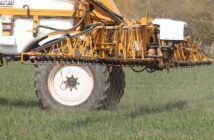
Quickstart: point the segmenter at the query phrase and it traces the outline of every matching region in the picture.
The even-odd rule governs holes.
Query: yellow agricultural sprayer
[[[123,66],[129,67],[136,72],[141,72],[145,71],[152,72],[182,66],[207,65],[213,63],[201,49],[194,44],[188,34],[188,24],[184,22],[167,19],[151,19],[147,17],[137,20],[129,20],[123,17],[115,4],[112,0],[78,0],[74,1],[64,0],[0,0],[0,51],[1,65],[9,58],[15,61],[21,61],[22,64],[33,64],[37,66],[35,81],[36,94],[44,108],[51,109],[96,109],[112,107],[118,104],[124,93],[125,83],[125,76],[123,70]]]

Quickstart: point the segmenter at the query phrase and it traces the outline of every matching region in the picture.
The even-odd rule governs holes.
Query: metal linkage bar
[[[0,15],[5,15],[22,16],[41,16],[46,17],[44,16],[51,17],[71,17],[72,13],[74,13],[74,10],[55,10],[39,9],[35,9],[19,8],[0,8]]]

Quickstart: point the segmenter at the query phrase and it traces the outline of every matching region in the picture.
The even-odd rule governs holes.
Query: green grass
[[[17,140],[29,139],[34,140],[42,139],[59,140],[80,140],[78,139],[86,140],[119,140],[140,139],[157,140],[161,139],[166,140],[209,140],[214,139],[214,70],[214,66],[189,69],[180,69],[172,70],[170,74],[163,72],[158,72],[151,74],[146,73],[136,74],[125,68],[126,74],[126,81],[127,85],[125,95],[117,109],[110,111],[89,111],[59,112],[54,111],[46,112],[41,110],[37,103],[37,100],[34,94],[33,80],[34,76],[35,68],[31,66],[20,65],[15,62],[10,65],[0,69],[0,139]]]

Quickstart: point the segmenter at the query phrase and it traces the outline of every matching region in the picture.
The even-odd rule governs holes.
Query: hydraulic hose
[[[52,45],[62,42],[65,38],[66,37],[67,37],[72,41],[73,38],[76,37],[83,35],[86,33],[89,33],[93,31],[93,29],[97,27],[97,26],[101,26],[104,24],[100,23],[94,23],[96,24],[91,24],[89,28],[78,33],[73,35],[71,35],[68,33],[62,36],[62,38],[57,39],[46,44],[42,46],[32,49],[31,51],[39,51],[43,49],[45,49],[51,46]]]
[[[48,26],[42,25],[40,25],[37,27],[42,28],[58,31],[67,32],[72,31],[82,24],[83,23],[87,13],[87,9],[85,5],[84,6],[84,10],[83,15],[81,19],[76,25],[69,29],[60,29]],[[74,14],[73,12],[72,17],[74,17],[78,9],[79,3],[80,2],[75,2],[74,7]],[[82,0],[85,2],[86,2],[86,0]]]
[[[96,5],[111,16],[115,23],[115,24],[119,24],[124,23],[124,22],[123,18],[115,13],[105,6],[100,2],[96,0],[91,0],[92,4],[95,5]]]
[[[147,68],[148,67],[143,67],[143,68],[139,70],[135,69],[132,65],[131,67],[132,71],[137,72],[135,73],[140,73],[145,71]]]

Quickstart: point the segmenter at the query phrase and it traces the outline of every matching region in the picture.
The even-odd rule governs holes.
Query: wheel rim
[[[85,102],[90,96],[92,92],[94,85],[93,75],[88,67],[72,66],[56,66],[51,72],[49,75],[48,82],[48,86],[51,96],[58,102],[63,105],[68,106],[76,106],[81,104]]]

